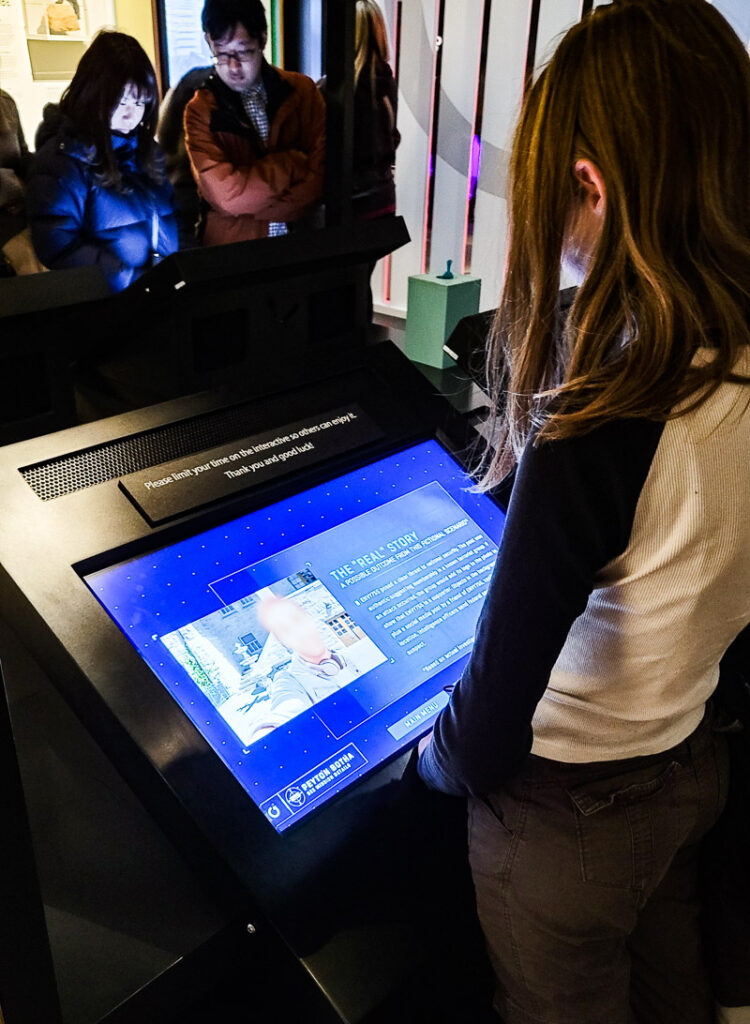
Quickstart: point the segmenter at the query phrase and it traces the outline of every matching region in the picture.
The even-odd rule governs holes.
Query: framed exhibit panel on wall
[[[117,17],[114,0],[3,0],[0,4],[0,87],[12,96],[18,106],[24,131],[32,148],[34,132],[41,119],[43,107],[50,102],[58,102],[65,87],[72,77],[81,57],[93,36],[104,27],[116,27]]]

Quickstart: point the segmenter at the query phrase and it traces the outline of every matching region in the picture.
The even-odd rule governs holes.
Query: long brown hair
[[[706,0],[617,0],[592,12],[568,32],[526,98],[515,135],[510,165],[508,260],[503,294],[488,348],[488,375],[495,413],[497,447],[487,455],[480,487],[493,487],[513,465],[532,434],[536,443],[582,434],[609,420],[628,416],[664,420],[701,404],[724,380],[746,380],[731,373],[742,347],[750,342],[750,61],[736,33]],[[586,158],[596,164],[606,185],[606,206],[596,250],[563,329],[559,312],[560,267],[567,227],[581,197],[573,169],[576,160]],[[710,346],[714,358],[699,368],[690,364],[699,346]]]
[[[118,190],[123,188],[122,176],[111,142],[110,119],[127,85],[132,84],[144,103],[144,116],[137,130],[137,158],[140,168],[156,183],[164,179],[154,140],[159,100],[155,72],[145,52],[136,39],[124,33],[104,30],[97,35],[81,58],[72,81],[64,93],[60,105],[61,112],[71,124],[76,137],[94,147],[97,169],[103,183]]]
[[[378,62],[388,63],[389,57],[389,49],[386,25],[382,12],[375,0],[356,0],[355,42],[354,82],[356,86],[364,69],[368,68],[371,79],[371,88]]]

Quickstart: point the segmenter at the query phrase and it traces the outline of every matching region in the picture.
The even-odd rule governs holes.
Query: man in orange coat
[[[313,81],[306,76],[272,67],[262,56],[267,37],[266,16],[261,0],[206,0],[201,22],[214,58],[214,72],[185,108],[185,144],[202,199],[207,208],[202,227],[203,244],[212,245],[284,234],[313,211],[323,192],[325,148],[325,104]]]

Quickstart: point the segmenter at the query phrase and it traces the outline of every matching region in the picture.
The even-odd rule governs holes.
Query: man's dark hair
[[[261,0],[206,0],[202,13],[202,29],[211,39],[220,40],[233,33],[238,25],[242,25],[250,37],[260,42],[267,31],[267,23],[265,11]]]

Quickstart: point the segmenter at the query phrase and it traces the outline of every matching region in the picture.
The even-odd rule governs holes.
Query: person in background
[[[187,72],[174,87],[170,88],[162,103],[157,133],[157,139],[165,154],[167,172],[173,187],[179,212],[179,248],[188,248],[198,245],[197,230],[200,217],[200,199],[185,145],[184,122],[185,107],[198,89],[203,87],[213,67],[196,67]]]
[[[699,870],[706,836],[723,814],[730,781],[726,720],[715,696],[722,659],[750,622],[750,60],[740,39],[714,6],[702,0],[616,0],[592,11],[568,32],[527,94],[513,143],[507,196],[510,222],[504,292],[488,357],[497,442],[487,453],[482,488],[489,491],[516,469],[502,541],[468,665],[420,751],[417,771],[431,787],[469,798],[469,853],[479,913],[497,979],[496,1009],[507,1024],[713,1024],[716,1007],[700,927]],[[750,917],[733,932],[713,933],[738,965],[737,988],[750,982]],[[563,262],[578,286],[563,332],[556,334],[560,272]],[[747,861],[734,898],[747,891]]]
[[[401,137],[396,127],[398,90],[389,63],[389,50],[386,26],[382,12],[375,0],[357,0],[355,38],[353,144],[353,214],[356,219],[365,220],[396,214],[396,198],[394,176],[395,156]]]
[[[212,245],[282,235],[313,213],[323,191],[325,151],[325,105],[314,83],[306,76],[272,67],[262,56],[267,39],[266,15],[261,0],[206,0],[201,23],[214,58],[215,71],[187,105],[185,116],[185,141],[198,188],[207,210],[202,230],[202,243]]]
[[[41,261],[51,269],[84,266],[99,266],[113,291],[120,291],[177,246],[177,226],[172,188],[166,176],[163,155],[154,139],[158,101],[155,73],[143,49],[135,39],[120,32],[102,31],[82,57],[75,74],[59,105],[47,105],[37,136],[37,149],[28,186],[27,207],[33,242]]]
[[[389,62],[389,49],[386,25],[382,12],[375,0],[356,0],[354,80],[353,140],[353,179],[352,212],[355,220],[365,221],[394,215],[396,211],[396,196],[394,174],[396,150],[400,142],[400,134],[396,128],[398,91]],[[368,297],[368,318],[372,320],[373,304],[371,288]],[[326,77],[318,83],[324,96],[326,91]],[[370,276],[376,268],[374,261],[370,266]]]
[[[25,182],[28,172],[30,159],[16,104],[9,94],[0,89],[0,247],[3,257],[0,267],[0,276],[14,276],[18,274],[36,273],[43,269],[36,258],[32,248],[26,223],[25,200]]]

